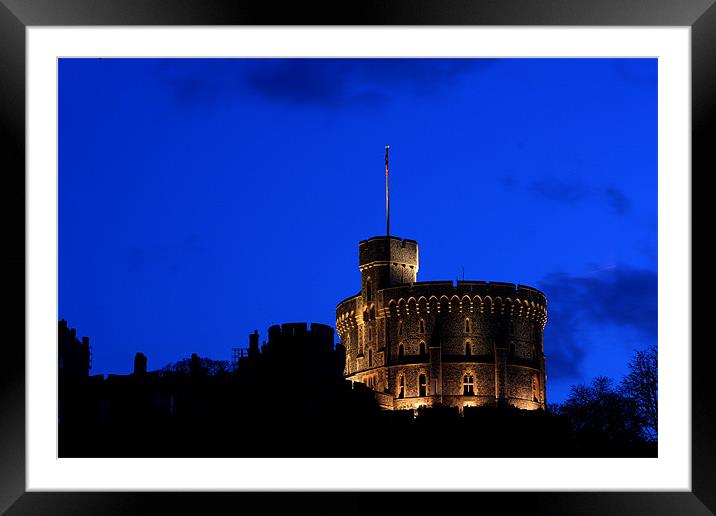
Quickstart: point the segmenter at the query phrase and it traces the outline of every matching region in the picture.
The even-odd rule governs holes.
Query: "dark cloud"
[[[322,104],[335,106],[346,100],[349,95],[346,91],[348,78],[346,66],[334,65],[331,70],[314,60],[281,60],[263,64],[247,74],[246,80],[251,89],[256,93],[269,98],[278,99],[297,104]]]
[[[332,107],[361,104],[367,100],[371,104],[381,103],[389,98],[393,93],[423,95],[451,86],[463,75],[489,65],[493,60],[443,59],[439,60],[407,59],[277,59],[262,63],[248,71],[246,77],[247,84],[258,94],[268,98],[293,104],[302,104]]]
[[[604,190],[604,195],[607,202],[615,214],[623,215],[629,212],[631,208],[631,203],[624,193],[613,187],[609,187]]]
[[[575,378],[579,376],[587,347],[599,344],[588,340],[588,331],[597,327],[633,330],[644,338],[646,343],[655,343],[657,334],[657,272],[652,270],[623,267],[613,267],[582,276],[574,276],[563,274],[550,274],[538,285],[546,294],[549,306],[549,320],[545,334],[545,344],[551,374],[558,378]]]
[[[550,201],[569,204],[591,200],[604,202],[614,214],[622,216],[630,212],[631,208],[631,203],[627,196],[620,190],[613,186],[602,188],[589,186],[579,182],[552,179],[536,181],[528,185],[528,190],[535,195]]]
[[[197,60],[190,65],[179,67],[174,63],[160,63],[157,70],[168,83],[178,101],[200,105],[246,93],[289,104],[336,108],[346,106],[381,106],[394,95],[429,95],[439,90],[451,87],[465,75],[491,66],[495,59],[332,59],[292,58],[288,59]]]

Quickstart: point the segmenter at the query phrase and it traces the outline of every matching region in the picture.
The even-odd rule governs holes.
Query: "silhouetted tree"
[[[658,362],[656,345],[635,353],[629,363],[629,374],[625,376],[620,386],[620,392],[635,401],[642,424],[642,429],[646,438],[650,440],[656,440],[658,428],[657,414],[658,404]]]
[[[167,365],[161,370],[163,374],[168,375],[216,376],[222,375],[226,373],[231,369],[228,361],[215,360],[204,357],[200,357],[194,353],[192,356]]]
[[[613,381],[607,377],[601,376],[595,378],[590,385],[580,384],[572,387],[569,398],[557,409],[559,414],[569,419],[579,441],[590,444],[629,443],[642,441],[642,420],[639,413],[636,401],[626,396],[613,386]]]

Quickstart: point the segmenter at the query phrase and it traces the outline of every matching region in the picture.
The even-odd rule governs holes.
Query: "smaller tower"
[[[147,358],[142,352],[136,352],[134,360],[134,367],[133,374],[136,376],[140,376],[146,374],[147,370]]]
[[[417,281],[417,274],[419,266],[418,245],[416,241],[392,237],[375,237],[359,242],[359,267],[362,278],[362,290],[366,301],[372,301],[377,290],[402,284],[413,283]]]
[[[249,335],[249,340],[248,359],[254,359],[258,356],[259,352],[259,338],[258,331],[254,329],[254,332]]]

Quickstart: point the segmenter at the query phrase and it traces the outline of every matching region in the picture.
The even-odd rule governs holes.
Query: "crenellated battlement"
[[[430,315],[434,316],[452,314],[477,314],[485,316],[501,316],[513,318],[522,318],[538,322],[541,328],[545,327],[547,319],[547,311],[545,306],[526,299],[486,295],[483,297],[479,295],[472,297],[465,295],[461,297],[455,293],[453,296],[432,294],[428,297],[424,296],[396,297],[390,298],[380,314],[383,318],[399,318],[414,315]]]
[[[432,295],[446,295],[451,298],[454,294],[460,297],[464,295],[478,295],[483,298],[487,296],[513,299],[518,298],[539,304],[546,307],[546,296],[538,289],[520,284],[501,282],[475,281],[458,281],[454,283],[450,281],[425,281],[402,285],[398,285],[381,290],[386,301],[392,298],[420,295],[424,295],[428,292]]]
[[[269,343],[282,338],[306,337],[307,338],[314,337],[318,339],[324,339],[329,336],[332,339],[334,331],[331,326],[319,323],[310,323],[310,328],[308,323],[302,322],[286,323],[280,325],[274,325],[268,328]]]
[[[401,285],[384,289],[381,292],[385,316],[389,316],[392,302],[398,306],[405,304],[409,314],[409,306],[412,300],[416,306],[414,313],[419,312],[429,313],[431,305],[435,306],[434,311],[445,311],[443,305],[447,304],[447,312],[463,311],[498,314],[541,319],[546,325],[546,296],[540,291],[534,288],[513,283],[474,281],[458,281],[456,285],[451,282],[420,282],[407,285]]]

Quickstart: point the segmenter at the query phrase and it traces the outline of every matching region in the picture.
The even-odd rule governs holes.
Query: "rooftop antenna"
[[[389,189],[389,152],[390,146],[386,144],[385,149],[385,179],[386,201],[386,235],[390,237],[390,212]]]

